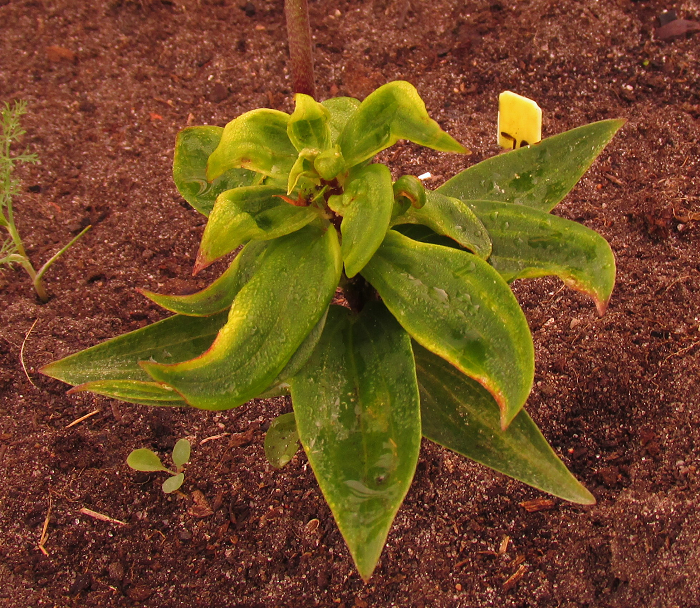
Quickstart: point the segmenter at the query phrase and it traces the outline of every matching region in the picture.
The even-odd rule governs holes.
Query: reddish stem
[[[311,34],[310,30],[307,0],[285,0],[285,14],[286,20],[293,81],[294,92],[306,94],[316,98],[313,66]]]

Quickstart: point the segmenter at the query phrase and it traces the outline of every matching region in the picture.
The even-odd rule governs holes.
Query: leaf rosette
[[[291,461],[300,440],[362,578],[368,580],[377,564],[392,521],[409,488],[416,466],[422,436],[562,499],[589,505],[594,501],[550,447],[524,409],[534,378],[534,349],[527,321],[508,284],[516,279],[553,276],[592,298],[600,314],[606,310],[615,281],[615,261],[607,241],[591,230],[549,212],[574,186],[623,123],[612,119],[582,127],[473,165],[431,193],[412,175],[393,180],[389,168],[371,160],[401,138],[443,152],[468,153],[430,117],[416,89],[408,82],[391,82],[360,101],[345,96],[320,102],[299,93],[293,114],[266,109],[252,110],[221,127],[188,127],[177,138],[173,175],[185,200],[208,218],[194,270],[239,250],[224,273],[210,287],[187,297],[141,292],[176,315],[50,364],[41,371],[85,390],[136,403],[221,410],[237,407],[256,397],[290,394],[293,410],[271,424],[264,447],[274,468]]]

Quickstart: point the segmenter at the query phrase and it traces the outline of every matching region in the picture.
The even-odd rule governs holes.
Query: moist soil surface
[[[513,284],[535,337],[536,383],[526,407],[569,468],[594,494],[598,503],[586,508],[554,499],[425,441],[413,485],[396,519],[377,569],[367,585],[361,581],[301,450],[281,471],[266,462],[262,440],[272,418],[292,409],[289,399],[256,400],[229,412],[151,409],[84,393],[66,396],[67,386],[37,372],[48,362],[168,316],[134,288],[180,294],[202,289],[226,267],[220,262],[193,278],[191,270],[205,221],[176,191],[170,175],[175,134],[187,124],[221,125],[254,107],[293,109],[282,0],[157,0],[94,2],[62,0],[0,0],[0,101],[27,100],[25,144],[42,162],[18,168],[23,190],[15,201],[17,224],[33,261],[39,266],[87,224],[93,227],[46,275],[51,301],[40,305],[23,270],[7,267],[0,273],[0,604],[4,606],[272,607],[276,606],[545,607],[700,607],[700,142],[699,35],[659,36],[658,16],[671,8],[679,19],[700,20],[698,3],[632,0],[310,1],[319,99],[346,94],[362,98],[380,84],[402,78],[415,84],[439,124],[473,151],[470,157],[442,154],[402,142],[381,156],[395,174],[431,172],[430,189],[471,164],[500,152],[495,142],[498,93],[508,89],[535,99],[544,111],[544,137],[596,120],[621,117],[628,121],[581,182],[554,212],[603,233],[617,256],[618,277],[610,308],[600,319],[591,301],[551,278]],[[186,437],[194,444],[182,495],[162,494],[162,475],[135,473],[124,462],[131,449],[150,446],[165,458],[177,439]],[[80,510],[86,508],[119,521],[103,521]]]

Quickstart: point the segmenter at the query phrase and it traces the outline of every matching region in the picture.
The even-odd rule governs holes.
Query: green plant
[[[202,292],[184,297],[141,292],[176,315],[50,364],[42,372],[76,386],[70,392],[86,390],[140,404],[226,410],[255,398],[290,393],[294,411],[272,424],[265,449],[275,467],[289,462],[296,448],[297,433],[361,576],[367,581],[375,567],[392,522],[413,478],[422,436],[553,495],[582,504],[594,503],[592,495],[572,476],[522,408],[534,382],[534,348],[526,319],[508,285],[513,279],[557,275],[569,286],[590,295],[602,315],[614,285],[615,263],[608,243],[594,231],[549,213],[581,177],[623,122],[611,120],[587,125],[472,166],[430,193],[415,176],[402,176],[393,182],[389,169],[371,159],[401,138],[442,151],[463,153],[467,151],[430,119],[416,90],[405,81],[384,85],[362,101],[340,97],[319,103],[299,93],[292,115],[264,108],[245,113],[222,128],[209,126],[185,128],[177,137],[173,176],[181,194],[208,219],[195,265],[195,271],[243,246],[222,276]]]
[[[170,477],[163,482],[162,489],[164,493],[171,493],[179,489],[182,485],[184,481],[183,467],[189,461],[191,449],[190,442],[186,439],[181,439],[176,442],[171,455],[175,468],[174,470],[169,469],[163,465],[158,455],[150,449],[144,448],[133,450],[127,458],[127,464],[133,469],[143,472],[150,472],[161,471],[169,473]]]
[[[11,148],[13,143],[18,142],[25,133],[20,126],[20,118],[26,111],[26,102],[18,101],[12,106],[6,102],[0,112],[1,117],[0,148],[0,226],[5,227],[10,237],[0,243],[0,265],[6,264],[19,263],[31,278],[36,293],[42,302],[47,302],[49,298],[42,280],[43,276],[53,263],[91,227],[87,227],[55,254],[37,271],[31,263],[15,224],[12,198],[19,193],[19,181],[13,177],[14,164],[21,162],[38,163],[37,155],[25,152],[12,157]]]

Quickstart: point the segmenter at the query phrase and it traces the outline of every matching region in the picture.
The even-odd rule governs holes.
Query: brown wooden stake
[[[312,47],[307,0],[285,0],[285,13],[293,81],[294,93],[301,93],[316,97],[312,53]]]

